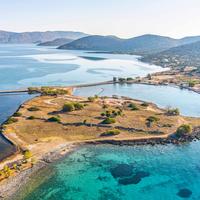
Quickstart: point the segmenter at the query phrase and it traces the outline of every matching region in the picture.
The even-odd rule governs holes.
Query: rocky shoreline
[[[31,179],[34,174],[40,170],[46,167],[50,164],[66,156],[76,150],[78,146],[75,144],[71,143],[71,144],[62,145],[62,147],[45,155],[35,164],[31,167],[19,172],[16,176],[11,176],[7,179],[4,180],[0,182],[0,199],[10,200],[14,199],[15,194],[21,189],[21,187],[28,183]]]
[[[90,141],[84,143],[86,144],[90,144],[95,145],[102,144],[121,145],[131,145],[129,146],[138,145],[152,145],[150,146],[159,145],[163,145],[172,144],[179,145],[184,143],[191,142],[196,140],[200,140],[200,127],[196,127],[191,134],[182,136],[182,137],[177,138],[175,135],[172,135],[168,137],[164,138],[159,137],[157,138],[152,138],[128,140],[114,140],[112,139],[102,140]]]
[[[7,179],[2,181],[0,184],[0,199],[5,199],[9,200],[13,199],[15,194],[26,184],[31,180],[32,176],[40,170],[46,167],[50,164],[60,159],[61,159],[74,151],[82,145],[99,145],[103,144],[118,145],[122,146],[123,145],[131,145],[129,146],[138,145],[152,145],[150,146],[159,145],[164,145],[171,144],[180,145],[184,143],[191,142],[196,140],[200,140],[200,127],[196,127],[190,135],[185,135],[184,137],[176,138],[172,135],[166,138],[155,138],[145,139],[123,140],[111,140],[107,139],[101,140],[88,141],[81,143],[73,143],[65,145],[62,145],[62,147],[45,155],[32,167],[20,172],[20,173],[15,176],[12,176]]]

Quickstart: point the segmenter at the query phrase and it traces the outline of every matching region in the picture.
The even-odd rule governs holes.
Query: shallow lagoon
[[[83,83],[87,83],[111,80],[113,76],[134,76],[144,76],[150,73],[163,70],[163,68],[156,66],[143,63],[137,60],[137,56],[125,55],[104,54],[92,53],[81,51],[58,50],[54,48],[40,47],[32,44],[26,45],[0,45],[0,89],[7,89],[22,88],[30,86],[53,85],[70,85]]]
[[[7,120],[9,116],[10,116],[17,110],[19,106],[27,100],[32,98],[36,95],[29,95],[25,93],[24,94],[20,94],[4,95],[0,95],[0,124]],[[15,151],[15,147],[8,142],[3,136],[0,136],[0,160],[10,155]]]
[[[158,145],[154,146],[137,146],[133,147],[127,146],[112,146],[108,145],[90,146],[86,146],[71,154],[62,160],[52,165],[48,168],[39,172],[39,176],[35,176],[25,187],[23,191],[19,194],[18,199],[33,200],[38,199],[49,200],[53,199],[88,200],[137,200],[178,200],[182,199],[177,193],[182,189],[186,189],[192,192],[190,199],[200,199],[200,193],[199,187],[200,183],[200,158],[198,154],[200,150],[200,142],[194,142],[192,143],[179,146],[172,145],[162,146]],[[133,177],[134,181],[125,184],[119,180],[127,179],[127,177]],[[31,186],[34,191],[30,190]],[[135,176],[137,173],[139,178]],[[40,184],[38,188],[38,183]]]
[[[95,87],[81,88],[75,89],[74,92],[75,95],[84,96],[89,97],[87,96],[92,96],[96,94],[102,96],[109,96],[116,95],[129,97],[155,103],[156,104],[160,107],[164,108],[171,107],[175,108],[179,108],[182,114],[186,116],[200,117],[200,95],[197,93],[185,89],[181,89],[177,87],[167,86],[159,86],[140,84],[122,84],[124,85],[117,84],[113,84],[115,85],[109,84],[111,85],[93,86]]]

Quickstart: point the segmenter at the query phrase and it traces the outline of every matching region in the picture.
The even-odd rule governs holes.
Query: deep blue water
[[[92,96],[96,94],[100,95],[101,96],[110,96],[114,95],[125,96],[146,101],[153,102],[159,106],[159,107],[166,108],[168,107],[179,108],[182,114],[187,116],[200,117],[200,94],[185,89],[181,89],[177,87],[167,86],[159,86],[139,84],[127,84],[119,85],[121,84],[116,84],[114,85],[109,85],[97,86],[85,88],[79,88],[74,91],[75,96],[76,95],[83,96]]]
[[[38,176],[35,176],[22,190],[17,199],[32,200],[38,199],[47,200],[52,200],[56,199],[63,200],[121,200],[178,200],[183,199],[177,194],[180,190],[185,189],[189,190],[192,194],[188,199],[200,200],[200,159],[199,155],[200,149],[200,142],[194,142],[192,143],[179,146],[172,145],[158,146],[137,146],[133,147],[127,146],[111,146],[107,145],[93,146],[89,146],[83,147],[60,161],[52,165],[48,168],[39,172]]]

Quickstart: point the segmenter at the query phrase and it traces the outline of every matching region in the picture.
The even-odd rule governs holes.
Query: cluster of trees
[[[118,77],[113,77],[113,82],[120,82],[121,83],[131,81],[134,79],[131,77],[124,78],[120,77],[116,78]]]
[[[0,170],[0,179],[8,178],[10,176],[15,172],[18,171],[20,171],[20,167],[21,165],[27,163],[30,159],[31,165],[34,165],[35,163],[34,158],[33,160],[32,154],[30,150],[27,150],[23,152],[23,161],[19,163],[17,163],[15,162],[14,164],[6,165],[3,167],[4,168]]]
[[[122,114],[122,110],[120,109],[118,110],[106,110],[106,111],[101,113],[101,116],[104,117],[110,117],[114,118],[118,116],[121,116]]]
[[[77,102],[67,102],[69,103],[65,103],[63,106],[62,111],[65,112],[71,112],[77,110],[82,110],[83,109],[85,105],[81,103]]]
[[[167,115],[174,116],[180,115],[180,110],[177,108],[168,108],[167,111]]]
[[[42,95],[55,96],[60,95],[64,95],[68,94],[68,91],[65,89],[58,88],[46,87],[41,87],[41,93]]]
[[[110,110],[109,109],[104,111],[104,112],[101,113],[102,118],[103,117],[107,117],[101,122],[104,124],[112,124],[116,122],[116,119],[114,119],[118,116],[121,116],[122,114],[122,109],[120,108],[116,109]],[[103,108],[107,108],[107,106],[105,107],[104,105]]]

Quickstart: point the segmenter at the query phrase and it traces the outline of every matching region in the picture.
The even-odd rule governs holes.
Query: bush
[[[19,117],[22,116],[22,113],[18,112],[15,112],[13,116],[15,117]]]
[[[18,120],[18,119],[12,117],[8,119],[5,123],[6,124],[11,124],[19,121]]]
[[[48,121],[51,122],[61,122],[60,118],[58,117],[54,117],[56,116],[49,118]]]
[[[102,124],[112,124],[116,122],[117,121],[113,118],[107,117],[106,119],[102,121]]]
[[[26,119],[31,120],[37,119],[33,116],[30,116]]]
[[[154,116],[151,116],[147,118],[146,121],[147,123],[145,124],[149,127],[151,127],[152,124],[159,121],[159,118],[158,118]]]
[[[27,109],[27,110],[32,112],[33,111],[39,111],[40,109],[38,107],[34,106]]]
[[[102,118],[103,117],[106,115],[103,111],[101,114]]]
[[[77,102],[68,102],[70,103],[65,103],[62,110],[65,112],[70,112],[76,110],[82,110],[83,109],[85,105],[81,103]]]
[[[140,109],[135,105],[137,104],[131,103],[130,103],[128,107],[132,109],[130,110],[134,110],[135,111]]]
[[[129,77],[125,80],[130,81],[134,80],[132,79],[134,78]]]
[[[191,125],[185,124],[182,125],[178,128],[176,132],[176,136],[180,137],[190,133],[192,132],[192,128]]]
[[[191,80],[191,81],[188,82],[189,87],[194,87],[196,83],[196,82]]]
[[[96,94],[94,97],[90,96],[92,97],[88,97],[88,101],[91,102],[95,102],[96,100],[97,98],[98,100],[98,96]]]
[[[160,121],[158,120],[160,119],[154,116],[151,116],[147,118],[146,121],[151,123],[156,122]]]
[[[101,134],[101,136],[112,136],[120,134],[120,131],[117,129],[112,129],[114,130],[109,130]]]
[[[27,150],[23,152],[24,156],[24,159],[28,160],[28,159],[32,157],[32,152],[31,154],[30,150]]]
[[[149,105],[147,102],[143,102],[141,105],[141,106],[146,107],[150,106]]]
[[[5,165],[3,168],[3,174],[6,176],[4,177],[9,177],[11,174],[11,170],[9,166]]]
[[[62,109],[63,112],[71,112],[75,110],[74,104],[72,103],[65,103]]]
[[[78,102],[74,102],[76,103],[73,103],[75,110],[82,110],[84,107],[84,105]]]
[[[180,115],[180,112],[178,108],[172,109],[174,108],[170,109],[170,107],[167,111],[167,115],[175,116]]]

